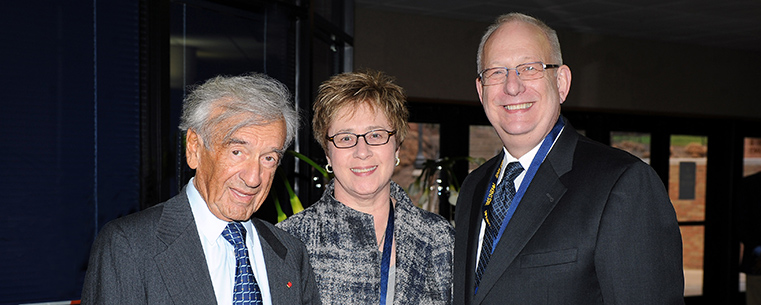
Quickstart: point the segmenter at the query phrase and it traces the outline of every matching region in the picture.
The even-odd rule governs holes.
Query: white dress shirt
[[[511,162],[518,161],[524,169],[514,180],[514,184],[516,193],[520,187],[533,160],[544,141],[541,142],[520,158],[515,158],[509,153],[505,147],[503,147],[504,155],[500,171],[500,176],[497,182],[497,185],[502,180],[506,166]],[[480,254],[485,233],[485,222],[482,218],[476,257],[476,270],[480,259]],[[547,153],[549,153],[557,140],[564,129],[564,127],[558,134]]]
[[[194,185],[192,177],[187,186],[187,194],[203,249],[218,304],[232,304],[232,300],[235,278],[236,261],[234,247],[221,235],[228,223],[218,218],[211,213],[207,205]],[[246,230],[246,245],[248,249],[250,263],[262,295],[263,305],[272,305],[271,296],[262,247],[256,230],[250,220],[242,223]]]

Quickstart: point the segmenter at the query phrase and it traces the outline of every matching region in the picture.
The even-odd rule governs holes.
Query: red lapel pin
[[[292,287],[292,283],[290,282],[288,282],[287,285],[288,288],[291,288]]]

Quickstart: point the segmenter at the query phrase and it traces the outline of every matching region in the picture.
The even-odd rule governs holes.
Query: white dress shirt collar
[[[191,178],[187,186],[186,191],[203,249],[218,304],[232,304],[232,295],[235,279],[235,263],[234,247],[221,236],[228,223],[216,217],[209,209],[206,203],[194,185],[194,178]],[[241,223],[246,230],[246,244],[249,251],[249,261],[262,294],[263,305],[271,305],[271,297],[265,263],[262,248],[257,231],[250,220]]]

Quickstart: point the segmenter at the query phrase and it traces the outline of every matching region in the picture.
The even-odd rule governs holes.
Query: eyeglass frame
[[[396,130],[391,131],[380,128],[381,129],[374,129],[367,132],[363,134],[357,134],[349,132],[341,132],[337,133],[332,136],[326,136],[327,140],[333,143],[334,147],[338,149],[343,149],[352,148],[359,144],[359,137],[362,137],[368,146],[381,146],[389,143],[392,136],[396,134]],[[378,131],[384,131],[388,133],[388,137],[384,143],[374,144],[370,144],[367,140],[366,135]],[[350,146],[344,147],[340,147],[336,144],[334,140],[336,136],[340,135],[342,134],[349,134],[355,136],[356,140],[354,144]]]
[[[483,74],[489,70],[502,69],[506,71],[506,73],[503,81],[496,83],[488,85],[488,86],[501,84],[507,81],[508,76],[510,70],[515,70],[517,77],[523,81],[539,79],[544,75],[543,72],[547,69],[552,69],[562,67],[558,64],[546,64],[540,61],[524,63],[515,66],[515,68],[499,67],[494,67],[485,69],[478,73],[478,77],[482,85],[487,86],[484,82]],[[525,79],[521,78],[520,73],[517,68],[524,66],[533,64],[542,64],[542,71],[537,75],[541,75],[535,78]]]

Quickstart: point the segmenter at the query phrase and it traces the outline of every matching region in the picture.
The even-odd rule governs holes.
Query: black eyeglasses
[[[545,64],[542,62],[532,62],[518,65],[513,69],[505,67],[495,67],[486,69],[480,72],[478,76],[484,86],[501,84],[506,82],[510,70],[515,70],[518,77],[524,81],[538,79],[542,77],[545,69],[557,68],[561,65],[553,64]]]
[[[362,134],[357,134],[346,132],[338,133],[332,136],[325,137],[334,144],[336,148],[350,148],[356,146],[358,143],[358,138],[363,137],[367,145],[374,146],[378,146],[386,144],[389,142],[391,136],[395,134],[395,131],[389,131],[382,129],[375,129]]]

